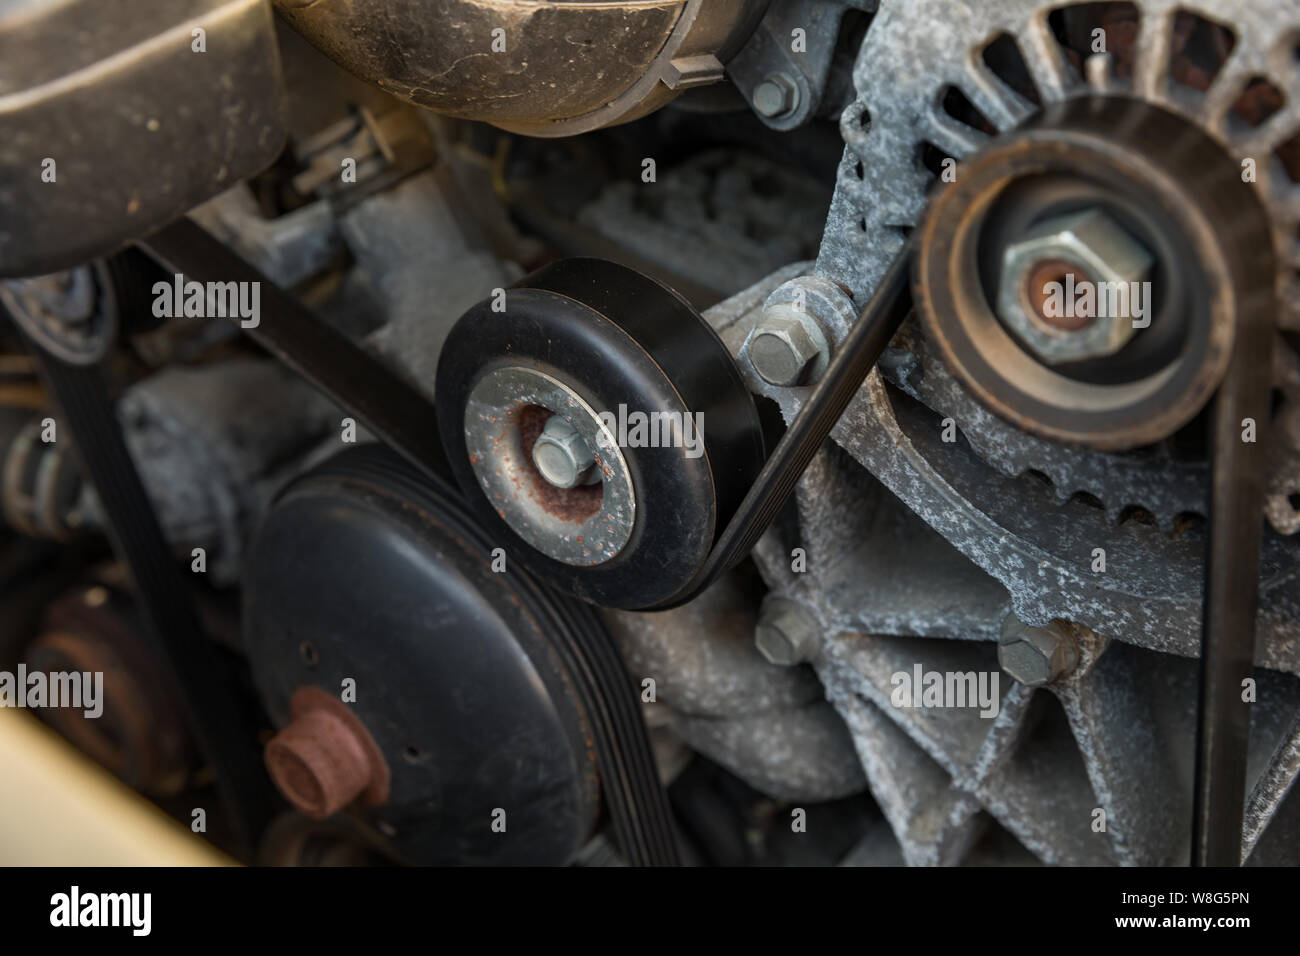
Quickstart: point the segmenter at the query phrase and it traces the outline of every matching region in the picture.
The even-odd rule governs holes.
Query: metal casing
[[[49,273],[104,255],[170,221],[272,162],[284,144],[285,118],[279,56],[268,0],[116,0],[111,4],[87,0],[5,0],[0,3],[0,277]]]

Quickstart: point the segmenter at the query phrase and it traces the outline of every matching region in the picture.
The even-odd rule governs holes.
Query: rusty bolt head
[[[1010,677],[1029,687],[1038,687],[1057,681],[1074,670],[1078,662],[1077,647],[1061,622],[1053,622],[1045,627],[1030,627],[1011,615],[1004,620],[998,648],[999,665]]]
[[[266,744],[264,761],[271,778],[282,794],[300,812],[312,820],[322,820],[337,813],[358,799],[370,806],[382,804],[389,796],[390,774],[382,753],[360,720],[336,698],[316,686],[304,686],[295,691],[290,703],[292,720]]]
[[[755,641],[758,650],[769,662],[781,666],[791,666],[811,658],[816,653],[821,637],[821,627],[810,611],[800,603],[779,597],[770,597],[764,600],[759,620],[755,630]]]
[[[1052,365],[1111,355],[1120,350],[1150,318],[1150,298],[1137,286],[1147,313],[1137,316],[1132,284],[1146,281],[1154,261],[1149,252],[1107,214],[1095,208],[1053,218],[1037,225],[1024,239],[1008,246],[1004,253],[997,305],[998,317],[1039,358]],[[1070,281],[1077,290],[1083,282],[1093,284],[1094,315],[1074,315],[1074,297],[1067,295]],[[1049,295],[1047,285],[1054,282],[1061,284],[1057,295]],[[1063,304],[1065,313],[1054,307]]]
[[[800,312],[788,304],[780,304],[766,309],[762,322],[752,333],[748,343],[749,359],[758,375],[771,385],[792,386],[808,383],[815,367],[823,363],[830,351],[825,336],[812,317]]]

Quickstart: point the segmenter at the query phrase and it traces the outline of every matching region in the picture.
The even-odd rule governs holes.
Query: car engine
[[[84,755],[238,861],[270,865],[1269,866],[1300,864],[1300,32],[1295,0],[659,0],[615,2],[480,0],[9,0],[0,13],[0,704],[32,710]],[[100,714],[55,694],[57,675],[98,675]]]

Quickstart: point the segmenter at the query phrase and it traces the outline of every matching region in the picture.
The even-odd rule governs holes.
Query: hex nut
[[[756,647],[767,661],[778,666],[792,666],[807,660],[814,656],[820,644],[821,626],[811,612],[801,603],[784,598],[770,596],[764,600],[755,630]]]
[[[1037,357],[1052,365],[1116,354],[1143,326],[1132,313],[1134,302],[1128,299],[1128,314],[1096,316],[1078,323],[1065,319],[1055,324],[1040,311],[1044,293],[1037,287],[1053,278],[1050,273],[1077,270],[1074,282],[1111,283],[1116,292],[1133,289],[1130,283],[1146,281],[1154,262],[1150,253],[1106,213],[1096,208],[1049,219],[1035,227],[1024,239],[1008,246],[1004,253],[997,302],[998,317]],[[1148,294],[1145,308],[1151,308]],[[1106,287],[1097,285],[1098,293]],[[1149,323],[1149,312],[1143,318]]]
[[[816,368],[826,364],[829,348],[825,335],[812,317],[798,311],[792,305],[780,304],[768,308],[759,326],[752,332],[747,345],[749,359],[758,375],[769,384],[779,386],[793,386],[809,383]]]
[[[1010,614],[1004,621],[998,647],[999,664],[1006,673],[1015,680],[1029,687],[1039,687],[1059,680],[1073,671],[1079,662],[1078,649],[1063,622],[1055,621],[1044,627],[1031,627]]]

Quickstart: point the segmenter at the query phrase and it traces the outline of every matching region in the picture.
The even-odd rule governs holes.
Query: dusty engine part
[[[647,120],[604,135],[606,150],[582,137],[556,141],[511,140],[501,192],[509,213],[520,226],[562,256],[609,259],[623,263],[673,287],[697,308],[707,308],[785,265],[791,256],[803,260],[815,255],[833,187],[830,177],[843,146],[829,127],[818,127],[805,163],[764,155],[761,143],[737,144],[724,135],[713,136],[704,116],[668,109]],[[676,162],[657,161],[654,189],[645,188],[642,158],[655,155],[655,134],[662,126],[665,139],[713,144]],[[614,140],[618,134],[629,134],[632,144]],[[477,161],[497,163],[493,157],[480,156]],[[518,261],[537,261],[528,257],[511,256]],[[610,168],[621,173],[611,179]]]
[[[203,549],[205,571],[216,585],[233,584],[242,565],[247,540],[272,493],[301,467],[300,463],[339,422],[340,415],[312,389],[271,361],[238,359],[202,366],[167,368],[129,387],[118,400],[118,412],[128,444],[170,545],[189,564],[195,548]],[[79,473],[75,458],[67,453],[72,436],[56,442],[42,441],[42,422],[34,420],[9,445],[4,454],[2,502],[6,519],[13,528],[35,536],[62,539],[77,531],[104,529],[102,507]]]
[[[493,254],[487,239],[463,207],[464,191],[444,167],[407,180],[394,188],[346,211],[338,227],[357,266],[349,276],[344,297],[372,303],[386,321],[367,338],[368,344],[387,360],[408,370],[409,377],[429,395],[434,392],[439,354],[446,336],[458,318],[475,303],[519,279],[523,270]],[[440,292],[432,302],[427,292],[429,283],[435,283]]]
[[[401,367],[414,384],[431,393],[442,343],[451,326],[470,306],[521,277],[522,269],[492,253],[485,231],[466,208],[468,189],[444,165],[409,176],[363,198],[350,197],[346,206],[323,198],[268,219],[245,188],[232,189],[197,208],[191,217],[283,288],[307,285],[341,263],[348,263],[337,293],[318,304],[321,311],[342,328],[365,335],[369,346],[393,365]],[[496,202],[490,191],[477,202]],[[437,286],[439,295],[430,299],[428,286]]]
[[[694,576],[763,462],[763,437],[757,414],[733,361],[710,327],[677,294],[628,268],[597,260],[566,260],[533,274],[505,293],[504,312],[495,311],[490,300],[468,311],[449,335],[440,359],[437,386],[439,425],[454,473],[484,523],[516,559],[550,582],[586,600],[611,606],[650,607],[678,593]],[[535,445],[549,417],[562,414],[600,470],[601,482],[564,489],[547,480],[535,464]]]
[[[45,672],[102,675],[102,698],[95,704],[103,710],[92,717],[76,707],[47,707],[43,718],[81,750],[132,787],[157,798],[179,793],[191,779],[197,757],[175,689],[135,634],[130,602],[124,595],[100,584],[88,584],[54,601],[46,613],[39,636],[27,646],[24,656],[28,668]]]
[[[833,95],[828,96],[842,23],[850,7],[874,12],[875,0],[780,0],[770,7],[767,14],[746,44],[727,65],[728,75],[762,121],[773,130],[787,131],[805,125],[817,115],[833,115],[841,105]],[[791,42],[794,37],[802,37],[802,43]]]
[[[1286,199],[1296,143],[1294,116],[1282,109],[1261,125],[1261,103],[1286,80],[1276,73],[1285,59],[1267,52],[1282,45],[1288,11],[1250,2],[1221,5],[1150,3],[1096,7],[1010,2],[978,7],[921,7],[906,16],[895,9],[873,23],[854,74],[859,98],[840,123],[847,148],[816,271],[856,291],[870,289],[902,241],[902,232],[916,225],[941,157],[960,161],[1046,106],[1095,91],[1136,98],[1178,115],[1217,142],[1243,168],[1258,169],[1255,191],[1267,202],[1276,248],[1286,250],[1289,231]],[[1186,513],[1203,517],[1203,460],[1184,454],[1180,444],[1139,456],[1097,454],[1040,440],[988,415],[966,388],[951,385],[948,370],[908,378],[916,363],[906,354],[881,371],[892,383],[927,396],[921,400],[957,422],[964,436],[996,470],[1014,477],[1030,472],[1048,477],[1061,503],[1078,493],[1081,500],[1101,504],[1113,518],[1140,508],[1168,530]],[[1292,492],[1294,455],[1278,451],[1271,480],[1268,514],[1275,528],[1289,534],[1300,525],[1286,496]],[[1089,45],[1062,46],[1069,23],[1091,41],[1091,30],[1100,30],[1115,62],[1086,83],[1081,68]],[[1295,300],[1293,269],[1279,269],[1280,327],[1288,329]],[[1288,395],[1284,370],[1295,363],[1289,348],[1279,350],[1278,386]],[[938,36],[921,25],[947,16],[954,9],[952,30]],[[932,158],[931,169],[913,160],[921,153]],[[906,75],[905,84],[884,79]]]
[[[828,451],[800,484],[798,524],[766,539],[755,557],[776,592],[812,604],[827,623],[826,637],[813,661],[828,693],[848,723],[874,795],[887,816],[908,863],[929,865],[967,860],[980,836],[996,823],[1046,863],[1133,862],[1176,864],[1186,859],[1196,676],[1196,661],[1146,650],[1142,631],[1117,631],[1113,642],[1076,626],[1069,632],[1081,663],[1036,691],[1012,678],[1026,675],[1034,685],[1043,678],[998,655],[997,644],[1008,608],[1007,593],[881,488],[874,491],[858,467],[840,450]],[[1293,675],[1259,668],[1260,704],[1254,716],[1249,762],[1252,793],[1244,855],[1250,853],[1288,791],[1300,687]],[[986,709],[900,708],[894,696],[896,676],[919,668],[925,673],[1001,676]],[[797,546],[811,555],[807,573],[791,574],[789,554]],[[1106,814],[1106,832],[1095,833],[1088,824],[1097,807]],[[847,523],[841,505],[855,501],[861,516]],[[1131,775],[1133,765],[1147,768],[1140,782]]]
[[[1200,589],[1199,548],[1190,544],[1184,557],[1177,554],[1188,534],[1197,535],[1196,517],[1204,510],[1204,463],[1182,464],[1159,450],[1137,456],[1101,456],[1034,440],[1008,428],[967,399],[941,362],[928,360],[929,344],[922,340],[914,351],[898,354],[882,365],[882,374],[938,412],[938,421],[873,377],[856,426],[841,421],[841,443],[966,553],[1010,588],[1018,615],[1039,625],[1059,616],[1102,630],[1142,630],[1164,647],[1195,653],[1194,601],[1185,612],[1156,611],[1159,603],[1172,610]],[[890,203],[873,207],[868,216],[847,220],[849,197],[866,189],[857,172],[900,160],[923,133],[887,108],[895,96],[920,97],[942,86],[945,78],[919,80],[917,90],[894,87],[874,92],[873,75],[864,64],[869,52],[886,65],[911,41],[890,39],[894,29],[915,38],[919,22],[894,13],[874,22],[859,68],[864,110],[874,95],[880,104],[870,135],[847,120],[842,126],[850,143],[818,270],[847,284],[864,280],[869,261],[878,261],[897,233],[881,218],[910,222],[899,202],[921,204],[926,175],[916,173],[914,190],[892,191]],[[1044,474],[1050,481],[1050,497],[1071,507],[1056,529],[1043,534],[1055,506],[1035,506],[1032,521],[1021,507],[1015,514],[997,501],[1024,496]],[[954,417],[967,441],[1013,479],[995,488],[1001,476],[976,477],[981,467],[948,442],[936,441],[944,415]],[[1111,518],[1140,517],[1148,499],[1162,501],[1158,521],[1165,529],[1182,528],[1174,539],[1148,535],[1131,521],[1117,530],[1091,507],[1099,502]],[[1262,616],[1273,647],[1284,646],[1291,631],[1281,610],[1291,598],[1279,579],[1277,596]],[[975,529],[990,518],[1029,548],[1017,557],[988,547],[986,533]],[[1111,566],[1105,575],[1091,572],[1087,557],[1096,547],[1113,556],[1117,548],[1130,553],[1135,545],[1143,549],[1141,560]],[[970,49],[981,49],[988,32],[982,21],[969,23],[970,45],[953,47],[951,65],[966,64]],[[1249,13],[1243,43],[1268,42]],[[1266,547],[1276,554],[1274,569],[1286,565],[1288,546],[1272,540]],[[908,441],[875,441],[869,436],[902,431]],[[1045,58],[1065,57],[1053,33]],[[1284,667],[1289,653],[1275,651],[1264,658]],[[1077,75],[1071,95],[1085,95],[1090,89]],[[1139,607],[1130,597],[1135,591],[1155,598]],[[1010,106],[995,110],[985,103],[984,112],[1005,117]],[[1168,18],[1157,16],[1149,22],[1165,30]],[[987,65],[978,66],[976,79],[993,73]],[[956,500],[969,502],[970,510],[953,510]],[[1011,20],[1020,15],[1009,9],[996,16]],[[1033,108],[1027,100],[1023,110],[1011,112],[1017,119]],[[1066,95],[1049,87],[1045,97]],[[848,256],[850,245],[863,254]],[[1024,5],[1025,17],[1036,7]]]
[[[215,197],[194,210],[191,216],[216,236],[229,243],[270,278],[286,288],[291,288],[321,272],[344,255],[344,249],[335,220],[334,212],[327,201],[317,201],[270,219],[263,216],[252,193],[241,184]]]
[[[208,573],[216,583],[232,583],[242,566],[247,541],[272,494],[300,468],[300,462],[327,434],[339,428],[340,417],[330,403],[274,362],[238,359],[210,365],[163,370],[127,389],[119,399],[118,410],[132,455],[140,464],[141,474],[171,546],[188,559],[195,547],[205,548]]]
[[[827,629],[811,659],[852,733],[869,782],[909,863],[965,861],[994,822],[1046,862],[1180,862],[1186,859],[1191,820],[1190,785],[1202,573],[1205,460],[1171,447],[1113,456],[1027,436],[986,410],[965,388],[925,330],[909,324],[834,430],[832,445],[803,477],[795,518],[771,531],[754,556],[776,594],[812,607]],[[862,301],[919,217],[945,156],[963,161],[953,185],[937,182],[936,206],[977,178],[982,151],[998,149],[993,136],[1060,102],[1085,104],[1097,91],[1154,103],[1229,152],[1234,173],[1242,157],[1283,144],[1294,119],[1284,111],[1252,135],[1225,116],[1254,73],[1282,60],[1265,56],[1292,14],[1244,3],[1233,7],[1235,53],[1203,97],[1179,91],[1180,46],[1173,53],[1174,83],[1167,83],[1169,36],[1224,23],[1225,10],[1176,12],[1163,3],[1138,4],[1137,42],[1103,18],[1115,57],[1134,54],[1111,73],[1090,64],[1064,40],[1071,30],[1088,37],[1102,7],[1068,7],[1048,16],[1047,4],[885,6],[873,22],[854,73],[859,97],[840,122],[847,146],[816,272]],[[1271,535],[1265,543],[1257,677],[1270,699],[1255,710],[1248,761],[1249,796],[1242,858],[1269,859],[1286,838],[1287,796],[1296,772],[1297,639],[1289,572],[1297,557],[1287,540]],[[917,710],[897,706],[890,677],[921,671],[1003,677],[984,720],[973,710]],[[995,646],[1008,612],[1035,629],[1064,619],[1079,660],[1073,669],[1008,657],[1003,672]],[[758,289],[706,313],[733,349],[766,319]],[[806,400],[806,389],[773,385],[748,361],[752,389],[777,401],[789,422]],[[1256,189],[1269,200],[1269,231],[1278,234],[1287,186],[1276,162]],[[1267,262],[1270,237],[1257,229],[1238,252]],[[1105,835],[1089,830],[1089,808],[1101,808],[1109,821]],[[1140,786],[1119,767],[1156,767]],[[792,573],[791,553],[807,553],[807,572]],[[962,275],[934,276],[945,295]],[[1157,669],[1165,676],[1153,687],[1141,676]],[[951,216],[933,223],[939,232],[956,228]],[[1137,506],[1157,502],[1158,521]],[[1050,751],[1058,770],[1041,770]]]
[[[7,65],[0,89],[0,204],[6,213],[0,231],[0,276],[30,276],[75,267],[167,222],[273,161],[284,140],[283,89],[270,7],[266,0],[132,0],[107,8],[95,2],[44,3],[37,0],[8,5],[0,31],[0,59]],[[68,36],[81,38],[70,50]]]
[[[606,610],[604,617],[637,681],[654,680],[656,701],[649,707],[665,713],[664,725],[686,742],[761,791],[785,799],[827,801],[859,792],[866,786],[848,734],[810,669],[777,667],[765,661],[753,644],[757,617],[754,605],[754,587],[737,572],[724,578],[686,606],[650,615]]]
[[[301,727],[304,686],[347,709],[378,748],[390,775],[386,795],[371,775],[369,817],[401,858],[413,862],[563,863],[575,853],[595,823],[597,780],[588,714],[552,645],[547,629],[515,592],[518,574],[492,573],[490,555],[472,548],[443,504],[438,505],[390,459],[359,448],[310,473],[287,488],[265,521],[245,570],[245,622],[253,672],[268,710],[278,727]],[[357,786],[344,787],[342,758],[329,762],[340,741],[326,733],[304,778],[316,781],[315,811],[326,814]],[[313,787],[291,777],[296,760],[283,728],[268,748],[267,759],[295,795]],[[494,808],[499,809],[504,828],[493,831]],[[373,602],[382,594],[401,595],[396,601]],[[320,785],[326,775],[340,787]]]
[[[665,104],[681,91],[724,78],[724,64],[749,35],[768,0],[746,0],[725,4],[691,0],[665,0],[653,3],[547,2],[523,4],[493,0],[421,0],[416,4],[384,0],[349,0],[325,4],[275,0],[281,16],[332,59],[395,96],[439,113],[479,120],[532,136],[566,136],[634,119]]]
[[[1033,522],[1057,537],[1089,515],[1089,534],[1098,535],[1100,512],[1076,505],[1057,519],[1051,495],[1039,479],[1026,478],[984,496],[988,468],[964,446],[953,448],[940,440],[941,424],[900,392],[885,396],[908,430],[886,430],[876,446],[895,471],[910,461],[927,462],[927,475],[964,474],[951,492],[914,515],[922,486],[909,480],[892,495],[856,462],[864,436],[880,426],[851,409],[799,485],[796,512],[766,535],[753,555],[774,593],[810,606],[824,626],[811,658],[830,698],[847,721],[871,787],[898,841],[866,844],[854,860],[887,864],[897,845],[912,865],[988,861],[990,834],[1004,828],[1043,861],[1182,861],[1186,850],[1196,674],[1195,663],[1139,649],[1139,645],[1195,657],[1199,606],[1199,566],[1187,577],[1186,639],[1170,648],[1166,624],[1096,628],[1129,645],[1119,646],[1077,625],[1071,632],[1082,661],[1065,679],[1048,685],[1030,706],[1028,689],[1004,673],[995,719],[983,720],[976,711],[899,709],[891,699],[891,677],[920,665],[925,673],[1001,673],[996,646],[1017,592],[1006,587],[1008,568],[992,577],[978,563],[999,553],[987,546],[987,517],[961,518],[951,512],[956,501],[1001,502],[990,516],[1003,522],[1031,502]],[[1277,628],[1266,638],[1270,665],[1291,674],[1259,670],[1269,687],[1269,706],[1256,711],[1249,763],[1253,791],[1243,852],[1274,859],[1286,840],[1285,823],[1298,695],[1287,586],[1270,588],[1264,619]],[[761,323],[775,284],[791,284],[789,269],[704,313],[735,353]],[[1170,566],[1168,541],[1152,527],[1128,523],[1106,545],[1110,559],[1143,542],[1166,541],[1161,556],[1126,573],[1127,581],[1147,579],[1151,597],[1167,597],[1167,583],[1149,577]],[[1073,608],[1092,614],[1114,582],[1101,573],[1071,600]],[[1051,794],[1035,767],[1045,749],[1075,754],[1063,761]],[[1155,696],[1137,690],[1145,669],[1161,665],[1172,672]],[[751,387],[797,409],[799,389],[777,390],[750,372]],[[1099,839],[1089,830],[1086,807],[1106,810],[1110,835]],[[1140,785],[1126,776],[1134,762],[1164,768]],[[895,352],[888,364],[924,384],[916,368]],[[1186,542],[1188,557],[1199,564],[1201,545],[1197,536]],[[793,554],[807,554],[805,572],[792,574]],[[952,545],[984,540],[969,558]],[[883,395],[872,383],[854,405]],[[914,330],[905,330],[894,346],[918,341]],[[1277,572],[1294,560],[1274,550]],[[913,459],[913,447],[946,456]],[[1058,602],[1071,592],[1055,586]]]
[[[671,268],[673,273],[708,287],[723,277],[729,290],[747,287],[790,261],[808,258],[814,253],[821,233],[827,199],[822,183],[760,156],[728,150],[712,150],[663,171],[653,192],[638,187],[642,184],[626,181],[612,184],[578,211],[576,221],[634,253]]]

